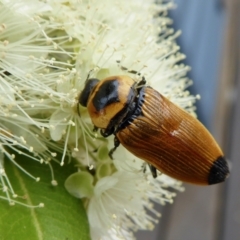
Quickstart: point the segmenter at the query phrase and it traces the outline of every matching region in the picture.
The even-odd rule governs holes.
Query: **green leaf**
[[[19,164],[33,175],[42,179],[38,182],[32,179],[7,160],[5,163],[5,169],[15,192],[20,196],[26,196],[26,200],[21,201],[28,204],[37,205],[42,202],[45,206],[42,208],[28,208],[17,204],[13,206],[9,206],[8,202],[0,199],[0,239],[3,240],[55,240],[89,240],[89,228],[86,213],[81,200],[74,198],[68,193],[64,187],[64,181],[74,170],[71,165],[61,167],[56,164],[53,164],[55,178],[58,182],[58,186],[54,187],[51,184],[51,180],[49,167],[44,164],[40,164],[28,159],[21,157]]]

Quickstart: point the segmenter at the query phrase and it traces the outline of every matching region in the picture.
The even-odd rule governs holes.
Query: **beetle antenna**
[[[142,74],[138,71],[134,70],[129,70],[127,67],[120,65],[121,61],[119,60],[115,61],[118,63],[121,69],[121,70],[126,71],[129,73],[134,74],[139,76]]]
[[[98,70],[99,68],[97,65],[96,67],[91,69],[88,73],[87,77],[85,81],[85,83],[88,81],[92,72]]]
[[[118,63],[120,68],[122,69],[120,70],[127,71],[129,73],[134,74],[140,76],[141,76],[141,72],[139,71],[133,70],[129,70],[128,68],[121,65],[120,66],[121,61],[119,60],[117,60],[117,64]],[[137,83],[136,88],[141,88],[142,86],[146,85],[146,81],[147,82],[144,76],[142,76],[142,79]]]
[[[85,84],[87,82],[90,77],[91,72],[92,73],[94,69],[92,69],[88,72],[87,79],[86,77]]]

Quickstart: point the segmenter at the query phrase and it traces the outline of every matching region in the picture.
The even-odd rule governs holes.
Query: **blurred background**
[[[193,79],[194,83],[190,90],[192,94],[201,94],[201,99],[197,104],[197,113],[200,120],[210,131],[215,137],[224,151],[226,157],[230,160],[231,172],[230,178],[224,183],[215,186],[201,187],[185,184],[186,191],[178,194],[173,205],[168,205],[163,207],[157,206],[162,215],[160,221],[153,232],[140,232],[136,234],[137,240],[240,240],[240,80],[239,82],[240,74],[239,62],[240,50],[240,0],[175,0],[178,8],[170,12],[170,16],[174,21],[173,26],[175,30],[181,30],[182,34],[178,39],[178,43],[181,47],[181,52],[185,53],[187,57],[185,63],[193,68],[189,74],[189,78]]]

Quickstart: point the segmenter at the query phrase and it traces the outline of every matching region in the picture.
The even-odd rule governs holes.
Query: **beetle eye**
[[[92,90],[97,84],[99,81],[99,79],[93,78],[92,79],[88,79],[83,90],[80,95],[79,99],[79,103],[83,106],[86,107],[87,105],[88,99],[90,94]]]

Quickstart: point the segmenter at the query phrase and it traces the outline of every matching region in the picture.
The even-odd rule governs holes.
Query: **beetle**
[[[219,183],[224,181],[229,176],[229,170],[227,162],[222,151],[211,134],[208,131],[198,120],[181,108],[173,103],[157,91],[149,86],[146,85],[146,81],[144,77],[138,82],[129,76],[125,75],[109,76],[102,80],[94,78],[87,79],[83,90],[79,96],[78,103],[87,108],[95,130],[100,129],[101,136],[106,137],[114,134],[114,148],[110,150],[109,155],[112,159],[112,155],[116,148],[121,144],[134,155],[147,162],[152,173],[153,177],[157,177],[157,170],[176,179],[193,184],[208,185]]]

